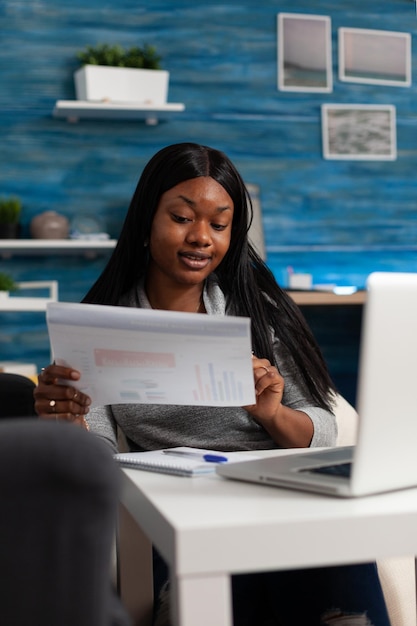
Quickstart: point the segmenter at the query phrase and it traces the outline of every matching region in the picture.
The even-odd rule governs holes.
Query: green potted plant
[[[158,54],[155,47],[147,44],[142,47],[137,46],[125,49],[119,45],[98,44],[94,46],[88,46],[77,54],[77,59],[82,66],[74,73],[75,90],[77,99],[98,102],[132,103],[156,105],[163,105],[167,101],[169,78],[169,72],[161,69],[161,58]]]
[[[77,53],[77,58],[81,66],[88,65],[110,66],[117,67],[127,67],[139,69],[146,69],[161,70],[161,57],[158,55],[155,47],[147,44],[142,47],[136,46],[125,50],[122,46],[118,45],[99,44],[95,46],[87,46],[84,50]]]
[[[22,206],[20,199],[16,197],[11,197],[9,198],[0,198],[0,239],[18,238],[20,231],[20,221]]]
[[[14,291],[17,290],[18,286],[14,279],[8,274],[0,271],[0,297],[8,297],[10,291]]]

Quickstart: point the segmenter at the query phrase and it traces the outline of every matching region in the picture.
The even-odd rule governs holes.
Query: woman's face
[[[183,182],[167,191],[161,197],[152,224],[149,244],[150,256],[148,279],[168,281],[172,284],[195,285],[201,283],[218,267],[228,250],[230,243],[234,208],[232,199],[223,187],[211,177],[198,177]]]

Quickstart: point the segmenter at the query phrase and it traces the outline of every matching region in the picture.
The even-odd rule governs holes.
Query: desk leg
[[[184,577],[175,577],[171,580],[172,590],[172,618],[174,626],[214,626],[232,626],[232,600],[230,576],[226,573],[214,576]]]
[[[121,504],[119,514],[118,563],[118,584],[121,599],[131,618],[133,626],[150,626],[152,617],[153,603],[153,592],[152,549],[151,543],[136,523],[128,511]]]

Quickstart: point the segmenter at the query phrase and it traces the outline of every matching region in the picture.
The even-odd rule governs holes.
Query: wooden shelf
[[[98,240],[56,239],[0,239],[0,257],[6,259],[14,256],[71,255],[82,255],[88,258],[94,258],[99,255],[111,252],[117,243],[116,239]],[[366,293],[363,289],[349,293],[336,293],[332,291],[322,291],[314,290],[288,290],[289,295],[299,305],[351,305],[364,304],[366,297]]]
[[[288,290],[288,293],[298,306],[307,305],[360,305],[365,303],[366,298],[366,294],[365,290],[359,290],[349,294],[340,294],[332,292],[320,291],[296,291]]]
[[[71,254],[75,255],[77,254],[92,258],[112,250],[116,244],[116,240],[109,239],[105,240],[67,239],[0,239],[0,256],[4,259],[10,258],[15,255],[24,256],[42,255],[55,254],[60,255]]]
[[[163,119],[185,110],[185,105],[182,103],[167,103],[163,105],[159,105],[132,103],[95,102],[80,100],[57,100],[53,112],[53,117],[66,118],[68,122],[77,122],[81,119],[88,119],[131,120],[143,120],[149,125],[154,125],[158,123],[159,119]]]

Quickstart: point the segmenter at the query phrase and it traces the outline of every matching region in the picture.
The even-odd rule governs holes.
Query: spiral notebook
[[[241,460],[249,460],[255,458],[253,455],[237,452],[226,452],[182,446],[160,450],[141,452],[129,452],[119,453],[114,455],[115,460],[123,467],[182,476],[196,476],[214,473],[216,465],[223,463],[229,463]]]

